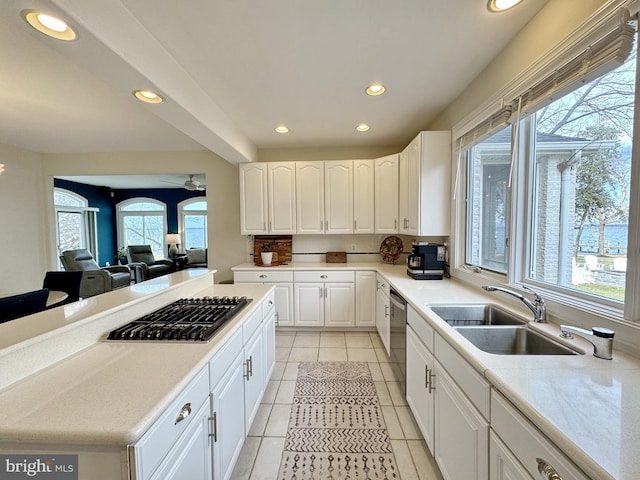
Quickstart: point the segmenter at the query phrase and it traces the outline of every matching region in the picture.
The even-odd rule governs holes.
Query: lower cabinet
[[[436,381],[435,410],[435,458],[444,478],[448,480],[467,479],[484,480],[488,479],[488,444],[489,424],[462,392],[440,364],[436,361],[435,370]]]
[[[390,354],[390,309],[391,307],[389,295],[389,287],[384,278],[378,275],[376,296],[375,321],[376,328],[386,351],[388,356]]]
[[[489,445],[490,455],[489,464],[490,462],[490,469],[489,476],[490,480],[535,480],[524,468],[518,461],[516,457],[512,454],[508,448],[493,431],[490,431]]]
[[[410,325],[407,329],[406,343],[406,400],[413,413],[414,417],[430,451],[434,453],[434,405],[435,391],[432,382],[434,378],[434,362],[433,355],[422,342]]]
[[[374,271],[357,271],[355,279],[355,327],[371,327],[375,326],[375,305],[376,307],[377,273]]]
[[[325,271],[294,271],[294,317],[296,326],[323,327],[355,327],[355,273],[351,271],[329,270]]]
[[[274,285],[275,291],[276,326],[294,326],[293,307],[293,271],[266,269],[257,269],[248,271],[234,271],[234,282],[238,284],[243,283],[255,283],[269,285]]]

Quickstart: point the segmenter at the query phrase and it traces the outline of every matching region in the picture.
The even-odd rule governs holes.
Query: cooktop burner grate
[[[244,297],[204,297],[200,298],[187,298],[181,299],[143,316],[111,332],[106,340],[165,341],[187,341],[204,342],[209,341],[220,327],[239,313],[251,300]]]

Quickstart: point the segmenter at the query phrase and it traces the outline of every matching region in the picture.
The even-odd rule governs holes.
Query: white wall
[[[239,184],[238,167],[230,164],[220,157],[210,152],[204,151],[97,153],[77,154],[44,154],[43,171],[48,198],[52,198],[53,176],[65,175],[136,174],[171,173],[205,173],[207,189],[208,218],[209,266],[218,270],[216,281],[232,279],[231,267],[245,260],[245,243],[240,231]],[[51,244],[48,260],[51,265],[55,265],[55,257],[50,253],[55,251],[55,245]],[[48,210],[53,210],[49,201]]]
[[[2,243],[0,247],[0,293],[16,293],[41,288],[44,274],[47,269],[45,258],[48,230],[44,213],[44,192],[42,176],[42,155],[0,143],[0,163],[5,164],[5,170],[0,176],[0,219]]]

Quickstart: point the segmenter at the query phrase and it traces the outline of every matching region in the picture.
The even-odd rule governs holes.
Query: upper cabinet
[[[295,164],[291,162],[272,162],[274,163],[240,164],[241,225],[241,233],[246,235],[251,234],[294,234],[296,230]]]
[[[353,233],[375,233],[375,165],[373,160],[353,160]]]
[[[374,160],[375,176],[375,198],[374,202],[375,224],[375,233],[383,233],[385,234],[398,233],[398,215],[399,193],[398,185],[399,167],[399,154],[394,154]]]
[[[267,233],[268,221],[267,186],[267,163],[240,164],[240,187],[241,209],[241,233],[244,235]]]
[[[346,234],[353,233],[354,228],[353,201],[353,162],[349,160],[345,161],[324,161],[325,189],[325,232],[335,234]]]
[[[325,203],[324,172],[324,162],[318,161],[312,161],[310,162],[295,162],[296,174],[296,192],[297,200],[296,204],[297,220],[297,234],[316,234],[325,232],[325,220],[324,207]]]
[[[450,210],[451,154],[451,133],[447,131],[436,131],[434,132],[422,132],[400,153],[399,183],[400,187],[399,198],[399,233],[408,235],[427,236],[449,236],[450,224],[449,214]]]

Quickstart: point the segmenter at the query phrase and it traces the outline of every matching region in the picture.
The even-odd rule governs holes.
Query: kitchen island
[[[135,446],[164,415],[168,408],[173,425],[173,405],[186,391],[189,395],[199,393],[197,402],[209,402],[209,378],[217,379],[213,359],[231,343],[239,348],[251,338],[259,340],[260,354],[254,360],[266,377],[270,370],[262,361],[272,361],[273,340],[268,321],[271,287],[252,285],[241,286],[213,284],[214,271],[181,272],[130,287],[81,302],[75,307],[85,313],[78,315],[72,304],[57,312],[52,310],[0,325],[0,337],[5,343],[0,353],[1,371],[6,383],[0,393],[0,409],[5,413],[0,418],[0,454],[79,454],[79,478],[104,479],[141,478],[139,463],[144,466],[146,457]],[[241,312],[224,324],[209,342],[146,342],[104,341],[109,331],[178,298],[244,296],[252,300]],[[45,326],[33,327],[38,332],[31,338],[22,331],[38,320]],[[194,416],[198,408],[206,413],[205,424],[209,416],[209,410],[192,401]],[[31,355],[35,356],[25,368],[20,364]],[[48,354],[54,356],[58,361],[39,357]],[[263,385],[267,378],[260,378],[258,385]],[[7,341],[14,334],[15,344]],[[258,402],[263,390],[257,390]]]

